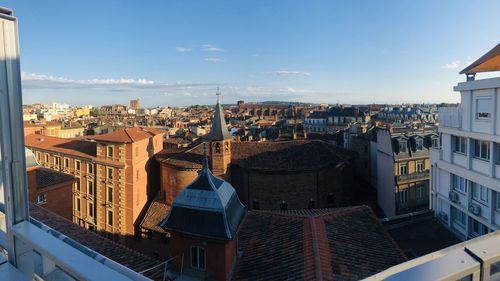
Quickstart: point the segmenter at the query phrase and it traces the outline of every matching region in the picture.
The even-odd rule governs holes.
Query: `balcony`
[[[414,181],[417,180],[425,180],[429,178],[429,170],[425,170],[425,171],[408,174],[404,175],[400,175],[396,176],[396,182]]]
[[[440,107],[438,108],[439,114],[439,127],[457,128],[457,129],[461,128],[461,121],[462,119],[460,107]]]

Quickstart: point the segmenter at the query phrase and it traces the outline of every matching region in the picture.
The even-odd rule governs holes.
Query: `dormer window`
[[[424,146],[423,143],[423,139],[419,138],[417,138],[416,141],[416,149],[419,150],[423,150]]]
[[[407,150],[407,142],[404,140],[400,140],[399,143],[399,152],[406,152]]]

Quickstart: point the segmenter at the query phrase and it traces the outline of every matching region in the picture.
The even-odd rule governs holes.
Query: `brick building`
[[[138,222],[149,198],[155,187],[154,180],[159,175],[155,174],[155,162],[150,160],[153,155],[162,150],[163,133],[157,129],[142,127],[121,130],[108,134],[79,139],[64,139],[33,134],[25,137],[25,145],[33,151],[39,163],[44,167],[69,174],[75,176],[76,180],[73,189],[73,222],[88,229],[104,234],[111,239],[118,240],[125,242],[125,237],[131,237],[136,233]]]

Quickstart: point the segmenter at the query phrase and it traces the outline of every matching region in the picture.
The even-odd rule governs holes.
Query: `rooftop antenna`
[[[220,88],[218,85],[216,94],[217,96],[217,102],[219,102],[221,93],[220,92]]]

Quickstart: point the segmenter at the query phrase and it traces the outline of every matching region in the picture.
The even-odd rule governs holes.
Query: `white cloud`
[[[309,72],[303,71],[294,71],[282,70],[279,70],[275,71],[269,72],[269,74],[277,76],[288,77],[309,77],[313,75]]]
[[[448,69],[455,69],[460,67],[461,62],[460,60],[457,60],[453,61],[444,65],[443,64],[443,68]]]
[[[211,57],[203,59],[208,62],[215,63],[219,63],[223,61],[221,58],[214,57]]]
[[[103,79],[76,80],[61,77],[41,74],[21,72],[21,77],[23,81],[41,81],[63,83],[71,84],[88,85],[131,85],[135,84],[144,85],[151,85],[155,82],[151,80],[141,79],[132,79],[128,78],[112,79],[107,78]]]
[[[216,45],[209,44],[205,44],[203,45],[202,46],[203,50],[211,52],[225,52],[225,50],[216,46]]]
[[[191,48],[179,47],[178,47],[175,49],[179,52],[191,52],[192,50]]]

